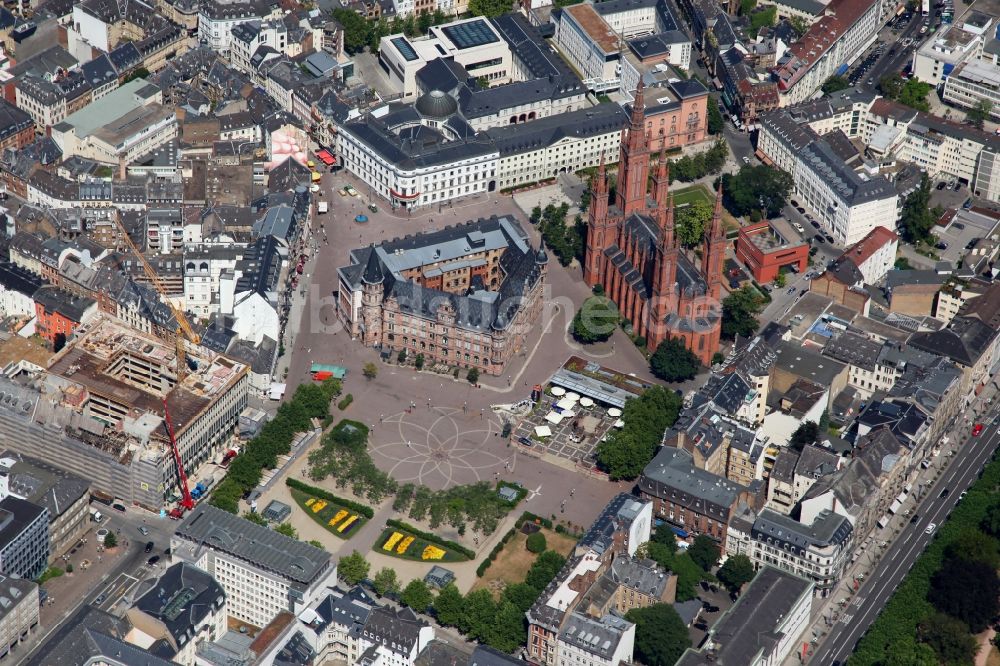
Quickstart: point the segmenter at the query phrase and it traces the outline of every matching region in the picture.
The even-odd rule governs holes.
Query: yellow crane
[[[175,306],[169,299],[167,291],[159,276],[136,246],[122,224],[117,214],[113,214],[112,217],[125,244],[129,251],[135,255],[141,265],[146,276],[167,305],[171,309],[180,329],[176,337],[177,379],[179,383],[187,373],[186,358],[185,339],[196,345],[200,343],[200,337],[194,330],[183,311]]]

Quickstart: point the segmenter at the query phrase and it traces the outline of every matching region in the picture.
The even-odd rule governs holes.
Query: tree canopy
[[[510,0],[470,0],[468,7],[470,14],[475,16],[496,17],[511,11],[512,7]]]
[[[785,205],[793,184],[793,180],[790,174],[779,169],[762,165],[743,165],[737,174],[723,174],[722,181],[725,205],[729,211],[736,215],[749,215],[753,210],[757,210],[766,217],[773,217],[779,214]]]
[[[932,578],[928,599],[935,608],[963,622],[973,634],[983,631],[1000,609],[1000,581],[995,570],[991,565],[981,561],[970,561],[960,558],[947,558],[941,568]]]
[[[612,301],[602,296],[593,296],[586,299],[578,310],[573,319],[571,328],[573,337],[579,342],[589,344],[606,341],[611,337],[619,322],[619,315]]]
[[[941,664],[958,666],[971,663],[978,648],[977,642],[962,622],[943,613],[935,613],[919,624],[918,629],[918,639],[932,648]]]
[[[724,119],[719,106],[718,102],[714,96],[710,95],[707,104],[707,129],[709,134],[716,135],[722,133],[724,128]]]
[[[879,86],[884,96],[890,99],[898,101],[902,104],[921,111],[929,112],[929,104],[926,99],[932,88],[930,84],[922,82],[915,78],[904,80],[899,73],[895,73],[882,77]]]
[[[979,100],[973,107],[967,110],[966,119],[972,125],[979,129],[983,129],[984,123],[991,118],[994,105],[992,101],[984,98]]]
[[[354,585],[363,579],[366,578],[370,570],[370,563],[355,549],[351,554],[340,559],[337,566],[337,575],[350,585]]]
[[[834,92],[851,87],[849,82],[844,76],[832,76],[824,82],[821,88],[823,93],[828,95]]]
[[[575,258],[579,261],[583,260],[586,234],[586,223],[579,214],[572,224],[567,224],[566,219],[569,207],[567,203],[557,206],[550,204],[543,210],[537,206],[532,210],[531,221],[539,225],[539,229],[544,243],[555,255],[561,265],[568,266]]]
[[[714,211],[714,205],[702,199],[697,199],[689,204],[675,209],[675,224],[677,237],[682,244],[692,248],[699,245],[703,239],[705,227],[711,219]]]
[[[636,624],[634,647],[638,660],[646,666],[672,666],[691,645],[687,629],[683,621],[670,604],[655,604],[649,607],[632,609],[626,615],[626,619]]]
[[[382,595],[389,593],[395,593],[399,591],[400,585],[397,575],[394,569],[388,567],[384,567],[377,572],[373,579],[373,586],[377,594]]]
[[[920,186],[906,197],[899,220],[899,227],[905,240],[912,243],[932,243],[934,239],[931,230],[940,214],[937,210],[930,207],[931,187],[931,180],[925,171],[922,175]]]
[[[660,342],[650,360],[650,368],[653,375],[662,380],[669,382],[686,381],[695,378],[701,366],[698,357],[690,351],[680,338],[669,338]]]
[[[427,584],[422,579],[414,579],[409,582],[400,595],[400,602],[404,605],[409,607],[416,612],[423,613],[430,607],[433,600],[433,596]]]
[[[771,5],[761,9],[757,10],[752,13],[750,17],[750,34],[755,37],[762,28],[775,26],[777,18],[777,6]]]
[[[676,421],[681,405],[681,397],[661,386],[654,386],[646,391],[639,397],[626,401],[623,415],[624,427],[613,430],[597,448],[597,458],[599,463],[608,473],[612,480],[636,478],[652,458],[660,442],[664,431]]]
[[[717,562],[720,555],[719,545],[708,535],[701,534],[696,536],[688,549],[688,554],[694,562],[706,572],[710,572]]]
[[[716,574],[717,578],[731,591],[737,591],[745,584],[751,581],[755,575],[754,567],[750,559],[746,555],[738,554],[728,558],[724,564],[720,567]]]
[[[755,334],[760,325],[757,316],[763,307],[763,300],[753,287],[749,285],[745,285],[730,293],[723,301],[722,326],[721,335],[727,339],[733,339],[738,335],[742,337],[749,337]]]
[[[818,423],[811,421],[804,421],[793,433],[789,441],[789,446],[797,451],[802,451],[805,445],[817,443],[820,433]]]

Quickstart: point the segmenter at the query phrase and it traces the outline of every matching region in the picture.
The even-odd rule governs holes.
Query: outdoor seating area
[[[546,453],[589,467],[596,465],[595,449],[598,443],[613,427],[624,425],[620,418],[623,411],[617,407],[600,405],[595,399],[557,385],[550,385],[542,394],[540,402],[514,429],[513,439],[519,446],[536,455]]]

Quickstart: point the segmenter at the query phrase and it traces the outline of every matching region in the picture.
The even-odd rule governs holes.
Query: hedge
[[[518,530],[525,522],[530,522],[537,523],[549,529],[553,529],[553,522],[549,519],[538,516],[525,510],[517,521],[516,520],[515,526]]]
[[[989,508],[997,502],[996,490],[1000,482],[1000,463],[994,454],[994,459],[984,467],[980,477],[968,490],[968,494],[953,510],[950,516],[938,529],[934,538],[923,553],[914,563],[910,571],[897,588],[878,617],[859,641],[855,652],[849,659],[849,666],[884,664],[893,649],[900,650],[903,644],[917,645],[917,625],[935,610],[927,600],[931,579],[941,566],[945,550],[963,531],[979,529],[979,525]]]
[[[427,541],[455,551],[461,553],[470,559],[474,559],[477,555],[474,551],[462,545],[452,541],[444,539],[431,533],[425,532],[413,526],[398,520],[393,519],[389,519],[385,522],[388,527],[392,527],[406,531],[413,535],[421,538]]]
[[[290,487],[332,503],[338,504],[359,514],[369,519],[373,518],[374,512],[372,508],[354,501],[339,497],[323,489],[312,486],[293,478],[286,478],[286,485]]]
[[[353,401],[353,395],[349,393],[343,399],[338,402],[338,409],[342,411],[346,409]]]

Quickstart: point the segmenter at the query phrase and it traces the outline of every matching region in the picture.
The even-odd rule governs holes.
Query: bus
[[[312,362],[310,372],[314,380],[321,381],[331,378],[342,379],[347,375],[347,369],[341,366],[317,363]]]

